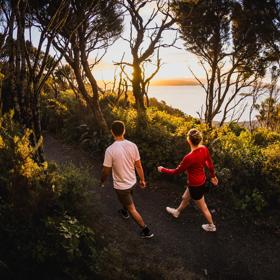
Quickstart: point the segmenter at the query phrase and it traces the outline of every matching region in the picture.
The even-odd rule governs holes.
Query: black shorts
[[[204,194],[208,192],[209,190],[208,186],[206,186],[206,181],[203,185],[199,186],[188,186],[188,187],[190,194],[191,198],[194,200],[200,200],[204,195]]]

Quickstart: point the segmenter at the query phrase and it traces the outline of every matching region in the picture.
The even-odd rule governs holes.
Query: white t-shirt
[[[124,190],[130,188],[136,184],[135,163],[136,161],[140,160],[140,155],[137,146],[133,142],[126,140],[116,141],[106,149],[104,161],[103,165],[107,167],[112,167],[112,171],[114,187],[116,189]]]

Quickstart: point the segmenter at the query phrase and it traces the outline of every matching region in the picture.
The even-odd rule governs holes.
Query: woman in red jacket
[[[191,152],[186,155],[176,169],[168,169],[161,166],[158,167],[158,171],[164,173],[175,175],[186,171],[188,178],[187,188],[182,197],[182,200],[178,208],[174,208],[166,207],[167,212],[177,219],[183,209],[186,208],[189,203],[190,197],[194,200],[208,222],[208,224],[203,224],[202,227],[205,231],[216,231],[216,227],[213,222],[212,216],[208,208],[204,198],[204,195],[206,191],[206,177],[204,168],[205,166],[209,169],[211,178],[210,180],[212,184],[216,186],[218,184],[218,180],[216,176],[215,177],[214,166],[211,157],[207,148],[202,144],[202,134],[196,129],[191,129],[188,133],[187,140],[191,148]]]

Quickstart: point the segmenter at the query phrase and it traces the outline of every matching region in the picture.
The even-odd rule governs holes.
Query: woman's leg
[[[188,187],[182,196],[182,200],[180,204],[177,208],[176,210],[180,212],[180,213],[188,206],[190,199],[190,195]]]
[[[195,200],[196,203],[199,208],[208,222],[209,224],[213,224],[213,221],[212,216],[209,210],[205,201],[204,196],[199,200]]]
[[[183,210],[184,209],[188,206],[190,198],[190,194],[188,189],[188,187],[182,196],[182,200],[180,204],[177,208],[166,207],[166,211],[172,215],[174,216],[172,217],[178,218],[180,214]]]

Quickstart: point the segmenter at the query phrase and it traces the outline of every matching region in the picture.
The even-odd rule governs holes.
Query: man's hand
[[[158,172],[162,172],[162,168],[164,168],[162,166],[158,166],[157,168]]]
[[[111,171],[111,167],[109,167],[103,166],[101,177],[100,182],[100,187],[104,187],[104,184]]]
[[[218,180],[216,176],[212,178],[211,177],[210,182],[215,186],[219,185],[218,184]]]
[[[145,181],[146,180],[140,180],[139,183],[140,187],[143,189],[147,187],[147,185]]]

